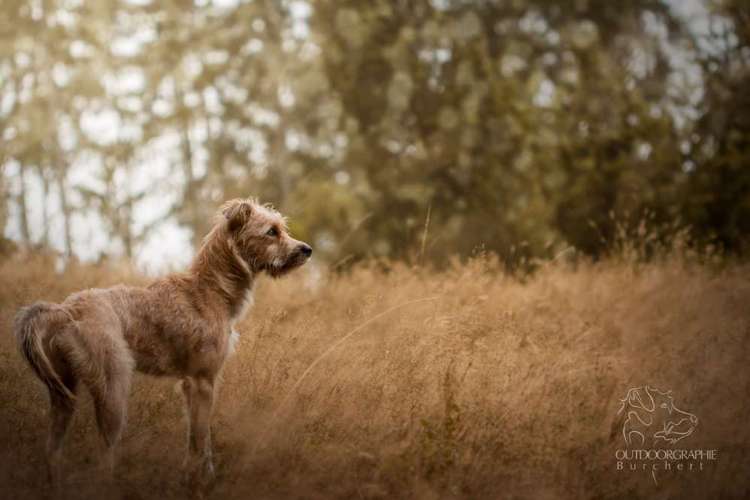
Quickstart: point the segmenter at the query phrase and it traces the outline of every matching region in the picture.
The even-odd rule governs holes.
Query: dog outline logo
[[[671,390],[663,392],[653,387],[647,385],[629,389],[625,397],[619,401],[622,403],[617,415],[625,415],[622,432],[627,447],[645,445],[649,439],[654,445],[661,440],[672,445],[692,434],[698,424],[698,417],[675,406]]]

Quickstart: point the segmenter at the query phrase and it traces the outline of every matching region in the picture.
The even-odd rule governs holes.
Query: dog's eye
[[[273,237],[277,237],[279,233],[278,234],[278,230],[274,227],[271,227],[266,233],[267,236]]]

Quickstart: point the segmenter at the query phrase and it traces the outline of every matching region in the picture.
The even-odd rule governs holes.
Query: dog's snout
[[[300,245],[299,250],[302,254],[308,257],[311,256],[312,252],[312,248],[308,245],[307,244],[304,244]]]

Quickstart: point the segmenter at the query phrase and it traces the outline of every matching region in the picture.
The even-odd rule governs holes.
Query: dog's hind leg
[[[65,347],[60,347],[65,342],[49,342],[46,346],[49,353],[48,359],[62,386],[48,385],[50,405],[50,419],[47,443],[47,457],[48,477],[53,487],[57,488],[60,484],[62,477],[61,472],[63,443],[75,409],[78,380],[72,369]]]
[[[102,464],[106,472],[111,478],[114,472],[116,448],[120,441],[126,420],[127,412],[127,399],[130,385],[119,383],[108,386],[106,391],[92,391],[95,408],[96,420],[100,434],[104,440],[105,448]]]
[[[105,469],[111,479],[114,473],[116,448],[120,441],[126,421],[128,400],[133,366],[132,359],[127,352],[126,348],[117,342],[113,342],[112,351],[101,362],[104,368],[104,376],[99,378],[98,383],[90,387],[94,402],[97,425],[105,444],[103,463]]]
[[[65,436],[70,424],[75,407],[75,400],[52,390],[50,392],[50,422],[49,433],[47,443],[47,463],[48,477],[51,484],[55,487],[59,486],[61,478],[61,471],[62,447]],[[74,384],[68,385],[72,393],[75,389]]]
[[[109,330],[100,328],[104,324],[116,324],[117,316],[105,314],[109,311],[97,311],[98,316],[92,313],[87,323],[79,322],[76,347],[78,371],[83,382],[88,386],[93,400],[97,425],[105,446],[102,462],[103,468],[111,480],[114,470],[116,448],[121,438],[126,421],[128,399],[134,363],[124,340],[115,327]]]

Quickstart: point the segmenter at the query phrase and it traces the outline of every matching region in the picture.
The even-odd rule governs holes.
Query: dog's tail
[[[51,392],[70,400],[75,399],[75,395],[63,382],[51,363],[45,347],[45,342],[49,349],[51,337],[72,320],[67,312],[59,305],[43,302],[38,302],[30,306],[22,308],[17,314],[14,321],[14,333],[22,353],[34,371]]]

